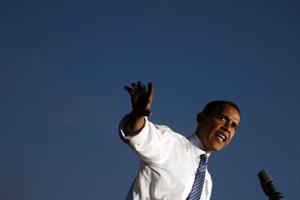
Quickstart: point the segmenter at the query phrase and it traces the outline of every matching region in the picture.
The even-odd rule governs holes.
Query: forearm
[[[126,117],[124,122],[123,131],[126,137],[127,136],[134,136],[138,134],[143,128],[145,124],[145,117],[143,116],[137,116],[135,113],[131,112]]]

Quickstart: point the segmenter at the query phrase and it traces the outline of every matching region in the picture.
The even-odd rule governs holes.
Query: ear
[[[199,112],[197,115],[197,123],[199,124],[203,123],[206,117],[203,112]]]

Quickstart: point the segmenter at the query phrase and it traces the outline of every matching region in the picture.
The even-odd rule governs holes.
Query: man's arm
[[[145,124],[145,116],[149,116],[151,113],[151,108],[153,97],[154,92],[153,90],[152,83],[148,83],[148,89],[140,82],[136,82],[138,83],[132,83],[131,87],[125,86],[124,89],[129,93],[131,98],[132,110],[129,115],[125,118],[124,125],[123,129],[125,136],[132,136],[136,135],[141,131]]]

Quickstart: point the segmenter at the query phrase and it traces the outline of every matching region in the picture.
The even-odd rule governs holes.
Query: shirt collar
[[[193,145],[199,149],[200,153],[201,154],[205,154],[209,157],[211,153],[208,153],[204,151],[204,149],[203,145],[200,140],[196,134],[192,134],[194,135],[191,135],[188,139]]]

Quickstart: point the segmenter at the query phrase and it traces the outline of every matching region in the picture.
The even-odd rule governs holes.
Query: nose
[[[220,128],[223,130],[227,132],[229,132],[229,129],[227,123],[225,124]]]
[[[228,132],[229,134],[230,132],[230,123],[228,120],[225,124],[224,122],[224,126],[222,126],[222,128],[223,130]]]

